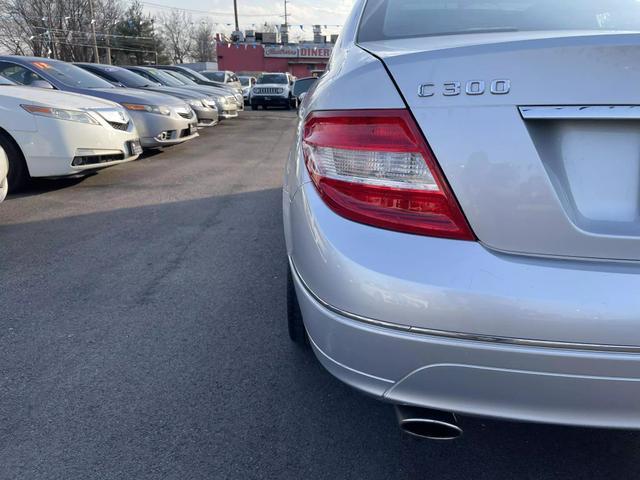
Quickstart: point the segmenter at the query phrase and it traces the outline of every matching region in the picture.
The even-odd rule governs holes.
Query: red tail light
[[[447,184],[434,156],[424,140],[413,119],[406,110],[364,110],[360,111],[337,111],[312,113],[306,120],[304,128],[303,148],[307,169],[319,193],[328,206],[340,215],[354,221],[396,231],[463,240],[476,240]]]

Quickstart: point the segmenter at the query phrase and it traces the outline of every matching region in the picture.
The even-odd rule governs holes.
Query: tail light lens
[[[396,231],[462,240],[476,240],[447,184],[434,156],[424,140],[413,119],[406,110],[365,110],[344,112],[340,111],[311,113],[304,124],[303,151],[308,171],[319,193],[327,205],[339,215],[354,221]]]

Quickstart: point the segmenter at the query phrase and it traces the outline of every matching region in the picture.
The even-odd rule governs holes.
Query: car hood
[[[43,105],[60,108],[86,109],[91,108],[101,108],[116,107],[117,105],[110,101],[97,98],[87,95],[33,87],[7,85],[0,87],[0,94],[9,96],[25,103]]]
[[[154,92],[137,89],[127,89],[105,88],[103,89],[96,89],[86,90],[86,94],[106,99],[119,103],[138,103],[154,105],[181,106],[185,105],[183,101],[172,96]]]
[[[206,94],[201,94],[197,92],[177,87],[159,86],[152,86],[148,87],[145,87],[144,91],[149,91],[153,92],[172,96],[187,100],[199,99],[203,98]]]

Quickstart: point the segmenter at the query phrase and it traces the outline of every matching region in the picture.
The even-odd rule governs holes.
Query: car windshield
[[[311,86],[317,81],[317,78],[307,78],[305,79],[296,80],[293,90],[293,95],[297,96],[308,91]]]
[[[640,31],[640,1],[636,0],[415,0],[368,0],[359,29],[358,40],[362,42],[426,36],[524,31],[582,30],[617,31]]]
[[[283,74],[264,74],[259,77],[257,81],[258,84],[287,84],[288,82],[287,76]]]
[[[120,67],[105,67],[100,69],[127,87],[132,88],[141,88],[148,87],[153,85],[151,81],[133,72]]]
[[[178,71],[173,71],[180,74],[183,76],[185,76],[193,81],[197,80],[206,81],[210,81],[210,80],[198,72],[195,71],[185,67],[185,68],[180,69],[178,73]]]
[[[181,85],[189,85],[193,86],[198,84],[180,72],[175,71],[171,70],[172,71],[163,71],[163,73],[170,76],[174,78],[174,81],[178,81]]]
[[[103,79],[81,68],[71,64],[57,61],[38,60],[30,63],[36,69],[53,77],[65,85],[71,87],[92,89],[99,88],[116,88],[115,86]]]
[[[209,79],[215,81],[224,82],[225,78],[225,73],[223,72],[202,72],[203,75]]]
[[[240,82],[242,86],[250,86],[250,77],[238,77]]]
[[[147,68],[146,71],[164,85],[174,87],[179,87],[184,86],[183,83],[179,82],[176,78],[159,69],[151,68]]]

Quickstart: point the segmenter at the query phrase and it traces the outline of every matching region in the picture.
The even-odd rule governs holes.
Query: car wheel
[[[0,146],[5,151],[8,161],[9,166],[7,180],[11,192],[15,192],[24,188],[28,183],[30,179],[29,171],[22,153],[10,137],[4,133],[0,133]]]
[[[287,293],[286,297],[287,301],[287,309],[288,331],[290,339],[295,343],[301,346],[309,346],[309,341],[303,321],[301,312],[297,297],[290,266],[287,269]]]

